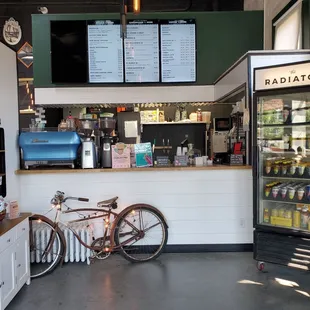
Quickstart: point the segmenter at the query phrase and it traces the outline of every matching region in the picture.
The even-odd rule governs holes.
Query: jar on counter
[[[195,163],[195,157],[201,157],[201,153],[198,149],[194,149],[194,144],[188,144],[188,153],[187,151],[188,161],[189,165],[194,165]]]
[[[181,112],[181,120],[184,121],[188,119],[187,111],[186,111],[185,107],[182,107]]]
[[[177,107],[175,113],[175,117],[174,121],[177,122],[179,122],[181,119],[181,112],[179,107]]]

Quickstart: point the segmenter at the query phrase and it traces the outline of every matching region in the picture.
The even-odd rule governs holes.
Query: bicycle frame
[[[117,246],[115,246],[114,242],[114,238],[115,226],[113,223],[117,222],[120,217],[118,213],[112,211],[110,207],[106,210],[104,209],[90,208],[70,209],[62,212],[62,205],[57,206],[56,216],[54,222],[57,229],[60,223],[70,230],[82,245],[87,248],[94,251],[98,251],[111,252],[119,249],[123,246],[139,238],[143,237],[144,234],[131,223],[125,219],[126,223],[138,233]],[[105,228],[103,239],[104,240],[103,247],[92,246],[85,243],[80,237],[71,225],[71,224],[101,218],[105,218]],[[61,220],[61,215],[64,214],[77,213],[81,212],[96,212],[94,216],[85,216],[84,218],[63,222]],[[108,238],[110,242],[110,246],[106,248],[105,244]],[[112,214],[114,218],[112,222],[109,221]],[[124,236],[132,233],[125,233],[121,235]],[[109,229],[110,231],[110,236],[107,236]],[[96,213],[101,213],[100,215],[96,215]],[[112,224],[112,227],[109,226]]]
[[[44,214],[35,214],[31,216],[29,230],[30,238],[29,242],[31,251],[36,255],[40,255],[40,262],[50,262],[51,258],[53,263],[40,273],[34,273],[31,277],[39,277],[53,270],[59,262],[62,267],[67,251],[67,244],[63,227],[69,230],[75,236],[77,241],[86,248],[92,251],[90,258],[107,259],[112,251],[119,250],[124,257],[129,261],[133,262],[140,261],[148,261],[156,258],[163,252],[163,247],[167,244],[168,232],[168,227],[166,219],[160,211],[151,205],[141,203],[131,205],[122,210],[118,213],[114,212],[117,207],[117,197],[104,201],[98,203],[96,207],[71,209],[64,203],[68,200],[75,200],[84,202],[88,202],[89,198],[66,197],[63,192],[57,191],[51,201],[52,207]],[[92,236],[92,244],[87,244],[88,241],[82,239],[77,232],[73,224],[87,221],[90,227],[93,220],[101,220],[100,222],[105,228],[97,239]],[[157,249],[154,244],[146,245],[147,251],[144,250],[144,241],[140,245],[139,241],[145,237],[147,232],[158,225],[161,225],[162,237]],[[37,239],[37,226],[32,225],[37,222],[42,222],[49,226],[50,235],[46,236],[46,230],[44,229],[43,249],[41,243],[37,246],[37,241],[42,239],[42,233]],[[144,222],[142,214],[145,210],[150,213],[153,218],[157,218],[156,222],[151,224],[152,219]],[[135,257],[129,254],[131,250],[137,251],[142,254],[147,254],[146,258]],[[65,221],[61,220],[62,215],[68,214],[77,213],[75,218],[69,218]],[[56,211],[54,221],[46,216],[51,210]],[[58,239],[57,253],[53,253],[56,248],[54,245],[55,238]]]

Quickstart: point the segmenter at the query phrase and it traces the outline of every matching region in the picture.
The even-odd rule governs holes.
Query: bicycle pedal
[[[96,256],[90,256],[89,259],[91,263],[95,260]]]

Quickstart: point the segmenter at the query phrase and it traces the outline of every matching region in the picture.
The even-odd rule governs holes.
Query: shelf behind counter
[[[28,170],[16,170],[15,173],[16,175],[35,174],[56,174],[61,173],[59,174],[67,173],[71,174],[72,173],[97,173],[120,172],[151,172],[158,171],[156,172],[163,171],[192,171],[215,170],[243,170],[252,169],[252,167],[248,165],[237,166],[219,165],[212,165],[208,166],[199,166],[177,167],[172,166],[170,167],[152,167],[138,168],[108,169],[84,169],[52,168],[36,168]]]

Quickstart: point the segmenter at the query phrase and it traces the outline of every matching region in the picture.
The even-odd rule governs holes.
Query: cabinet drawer
[[[29,232],[29,222],[28,218],[24,220],[24,221],[17,225],[16,230],[16,238],[18,239],[23,233],[28,232]]]
[[[14,228],[12,229],[0,237],[0,252],[4,251],[6,249],[15,242],[16,238],[16,228]]]

